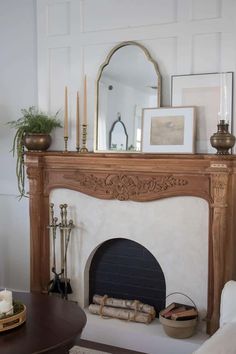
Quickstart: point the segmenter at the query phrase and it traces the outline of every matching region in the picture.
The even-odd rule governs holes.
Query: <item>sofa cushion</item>
[[[196,351],[192,354],[236,354],[236,322],[232,322],[225,325],[219,329],[218,329],[216,333],[211,337]]]
[[[226,283],[222,291],[221,297],[220,316],[220,327],[221,327],[227,323],[236,321],[236,300],[235,302],[236,296],[236,281],[231,280]]]

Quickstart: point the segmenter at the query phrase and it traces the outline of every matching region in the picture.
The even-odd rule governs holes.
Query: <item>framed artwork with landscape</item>
[[[142,152],[167,153],[194,153],[195,139],[195,107],[170,107],[166,108],[151,108],[143,109],[142,130]]]
[[[222,119],[228,122],[230,132],[232,129],[232,101],[233,79],[233,72],[227,72],[223,73],[214,73],[183,75],[174,75],[171,79],[171,102],[172,106],[196,106],[196,117],[197,121],[196,128],[196,152],[203,153],[210,153],[215,152],[210,143],[210,138],[217,130],[217,125]]]

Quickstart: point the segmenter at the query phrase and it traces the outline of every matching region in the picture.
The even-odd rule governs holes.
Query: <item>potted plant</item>
[[[29,150],[35,150],[40,151],[47,150],[51,143],[51,138],[50,134],[54,129],[58,127],[62,127],[61,121],[57,117],[58,112],[54,115],[49,115],[39,110],[34,106],[32,106],[27,109],[21,109],[23,116],[17,120],[8,122],[11,127],[16,129],[16,132],[14,136],[12,150],[14,156],[15,154],[17,158],[16,167],[16,173],[18,185],[18,189],[20,194],[20,200],[25,194],[25,180],[24,157],[24,146]]]

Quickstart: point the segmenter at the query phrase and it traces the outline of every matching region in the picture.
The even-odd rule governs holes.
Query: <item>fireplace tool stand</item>
[[[49,282],[48,287],[48,294],[53,293],[59,293],[62,298],[68,299],[68,294],[72,294],[72,289],[70,283],[70,281],[67,277],[67,252],[70,239],[71,232],[74,225],[72,220],[67,221],[67,204],[60,204],[60,210],[61,221],[58,225],[58,218],[54,216],[54,205],[52,202],[50,205],[50,223],[48,227],[52,236],[52,272],[54,275],[53,279]],[[61,268],[60,272],[56,272],[56,233],[58,227],[60,231],[60,247],[61,255],[60,259],[61,263]]]

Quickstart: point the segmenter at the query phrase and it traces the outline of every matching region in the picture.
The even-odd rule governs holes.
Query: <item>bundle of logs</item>
[[[147,304],[143,304],[143,303],[137,300],[126,300],[122,299],[110,298],[106,295],[102,296],[98,295],[93,295],[93,304],[89,304],[89,311],[94,314],[99,315],[102,317],[105,317],[121,319],[129,321],[144,323],[148,324],[155,318],[156,314],[154,307]]]

